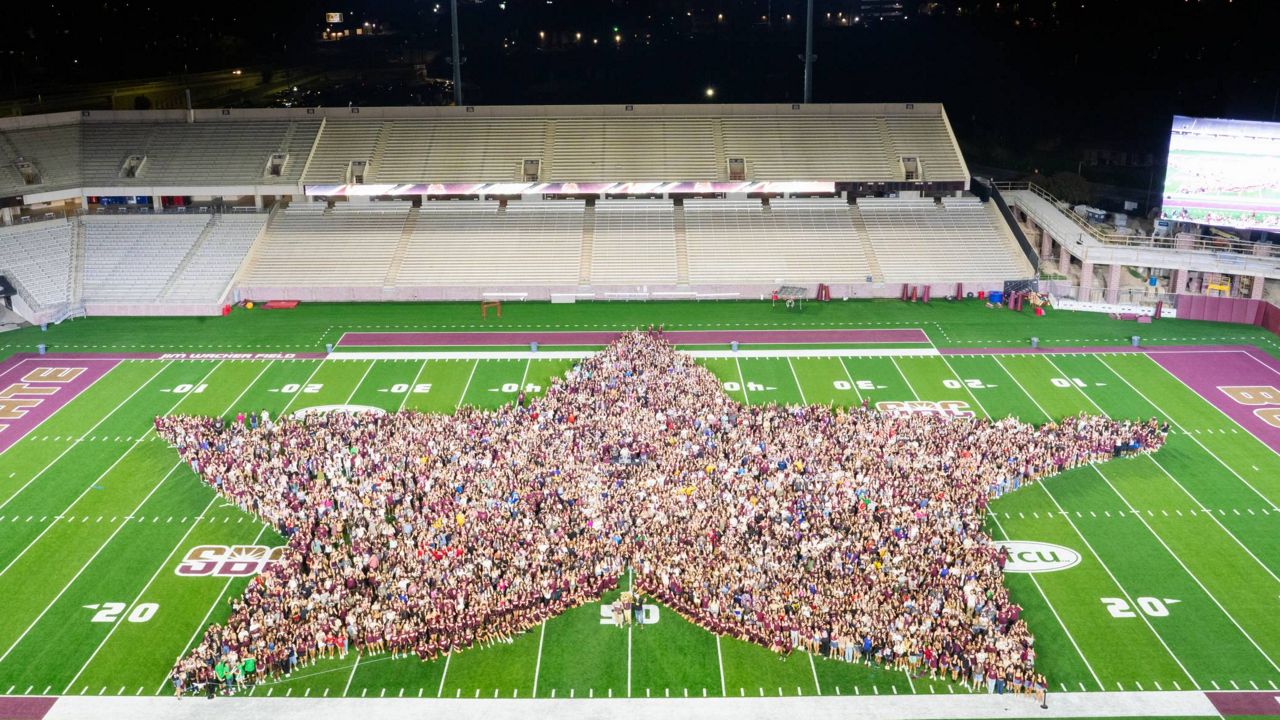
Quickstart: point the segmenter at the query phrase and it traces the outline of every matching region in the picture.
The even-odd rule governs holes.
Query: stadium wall
[[[369,287],[310,287],[242,286],[236,290],[235,301],[297,300],[311,302],[350,302],[477,301],[488,299],[547,301],[571,298],[586,301],[652,301],[697,299],[714,300],[759,300],[768,298],[778,285],[743,284],[739,285],[651,286],[616,286],[583,288],[578,286],[526,286],[470,287],[428,286],[387,288]],[[836,298],[864,299],[901,297],[904,283],[830,283],[831,297]],[[922,291],[928,285],[932,298],[943,299],[955,293],[957,282],[905,283]],[[1004,289],[1003,279],[978,282],[963,282],[965,293]],[[809,297],[816,296],[817,285],[801,285],[809,291]]]
[[[1177,295],[1177,312],[1180,319],[1201,320],[1258,326],[1276,335],[1280,335],[1280,308],[1264,300],[1216,297],[1195,295]]]

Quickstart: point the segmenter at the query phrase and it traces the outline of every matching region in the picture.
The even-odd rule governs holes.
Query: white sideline
[[[572,700],[365,698],[275,698],[247,697],[207,699],[192,697],[181,700],[165,697],[113,697],[77,696],[60,698],[46,716],[47,720],[94,720],[126,717],[132,720],[189,720],[269,717],[275,720],[313,720],[325,717],[358,717],[362,720],[417,720],[424,717],[446,717],[452,720],[524,720],[533,717],[579,720],[622,716],[631,720],[668,720],[692,716],[705,720],[740,720],[747,717],[768,720],[814,720],[857,717],[861,720],[931,720],[936,719],[1183,716],[1220,716],[1205,694],[1193,691],[1171,692],[1134,692],[1050,693],[1047,711],[1025,696],[996,695],[791,697],[785,698],[652,698]]]
[[[598,354],[599,350],[548,351],[540,350],[536,352],[527,350],[505,351],[368,351],[334,352],[327,355],[325,360],[351,360],[355,361],[382,360],[569,360],[583,359]],[[742,349],[736,352],[729,350],[677,350],[681,354],[700,359],[802,358],[811,357],[822,358],[841,357],[928,357],[941,355],[935,348],[909,348],[893,349],[871,348],[846,348],[832,347],[765,350]]]

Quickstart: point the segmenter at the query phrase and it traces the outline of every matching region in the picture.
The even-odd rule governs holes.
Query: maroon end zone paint
[[[516,332],[346,332],[338,343],[343,347],[412,346],[503,346],[526,345],[532,342],[550,346],[604,346],[615,340],[623,331],[577,332],[545,331]],[[666,331],[665,335],[673,345],[703,345],[726,344],[735,341],[745,344],[929,343],[927,335],[920,329],[828,329],[824,330],[737,330]]]
[[[1220,714],[1224,716],[1280,716],[1280,693],[1272,692],[1207,692],[1206,695]]]
[[[117,365],[118,359],[90,358],[92,359],[47,357],[22,357],[0,372],[0,452],[5,451]]]
[[[42,720],[58,699],[51,697],[0,697],[0,720]]]
[[[1033,348],[1029,347],[1005,348],[939,348],[939,354],[948,356],[965,355],[1016,355],[1029,354],[1036,355],[1069,354],[1146,354],[1228,352],[1253,352],[1258,350],[1253,346],[1245,345],[1164,345],[1134,347],[1130,345],[1114,346],[1061,346]]]
[[[1280,428],[1265,421],[1257,412],[1280,406],[1270,403],[1244,404],[1220,388],[1227,387],[1271,387],[1280,389],[1280,370],[1251,353],[1242,351],[1233,353],[1214,352],[1154,354],[1151,358],[1203,398],[1223,412],[1274,451],[1280,454]]]

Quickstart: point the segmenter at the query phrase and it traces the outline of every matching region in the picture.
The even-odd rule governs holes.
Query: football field
[[[1037,664],[1056,692],[1180,690],[1277,690],[1280,680],[1280,455],[1279,423],[1280,364],[1267,354],[1234,346],[1027,353],[946,345],[934,325],[901,323],[927,332],[924,343],[753,345],[738,354],[712,351],[699,360],[719,377],[726,393],[746,403],[864,404],[902,411],[1019,418],[1037,424],[1084,412],[1123,418],[1161,417],[1172,425],[1167,445],[1157,453],[1079,468],[1009,494],[991,504],[986,530],[997,540],[1046,543],[1068,561],[1057,571],[1007,572],[1007,582],[1036,637]],[[7,428],[0,473],[0,691],[7,695],[149,695],[169,693],[168,670],[212,622],[219,622],[282,537],[250,515],[216,497],[150,428],[153,416],[176,413],[225,415],[265,409],[276,415],[314,407],[352,405],[447,414],[462,405],[497,408],[522,392],[537,396],[575,360],[487,349],[477,343],[460,349],[343,347],[312,357],[189,359],[103,350],[101,374],[30,429]],[[614,594],[568,612],[506,644],[473,648],[433,662],[358,654],[322,661],[251,690],[255,696],[324,697],[573,698],[967,694],[965,685],[797,653],[787,657],[697,628],[668,608],[652,604],[643,625],[618,629],[601,614]],[[54,354],[17,369],[81,367],[84,357]],[[1189,379],[1202,371],[1214,383],[1248,388],[1209,392]]]

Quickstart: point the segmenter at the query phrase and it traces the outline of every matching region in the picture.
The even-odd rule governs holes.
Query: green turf
[[[1005,576],[1037,639],[1038,664],[1056,690],[1271,689],[1280,681],[1280,626],[1273,621],[1280,590],[1280,457],[1143,355],[1027,356],[729,358],[703,361],[742,402],[851,404],[925,400],[1038,423],[1083,412],[1169,419],[1176,428],[1160,453],[1071,471],[993,502],[986,526],[994,537],[1056,543],[1081,553],[1080,565],[1057,573]],[[462,404],[492,407],[544,391],[571,360],[335,360],[124,361],[0,457],[0,591],[7,600],[0,616],[0,693],[166,694],[166,671],[211,622],[220,622],[247,579],[178,577],[173,568],[195,545],[280,544],[281,538],[245,513],[216,499],[149,429],[152,416],[172,412],[233,415],[246,410],[288,411],[344,403],[448,413]],[[254,689],[254,696],[455,697],[653,697],[940,694],[967,693],[965,686],[795,652],[785,659],[756,646],[706,633],[663,606],[656,624],[626,629],[600,623],[598,601],[572,610],[506,644],[473,648],[433,662],[368,655],[326,660]],[[921,327],[937,346],[1013,347],[1035,334],[1046,344],[1115,345],[1140,332],[1148,342],[1253,344],[1275,353],[1275,339],[1249,327],[1169,320],[1142,327],[1088,314],[1054,313],[1042,320],[972,304],[836,303],[780,314],[759,303],[546,306],[510,304],[501,320],[481,324],[472,305],[304,306],[288,313],[242,312],[218,319],[92,319],[3,335],[0,354],[24,350],[37,341],[68,351],[320,351],[346,330],[517,329],[574,325],[619,329],[661,321],[669,327]],[[1131,609],[1154,597],[1168,614],[1113,617],[1103,598],[1121,599]],[[125,603],[115,622],[89,622],[107,602]],[[157,606],[146,622],[129,622],[131,612]],[[171,391],[182,384],[206,387],[180,396]]]

